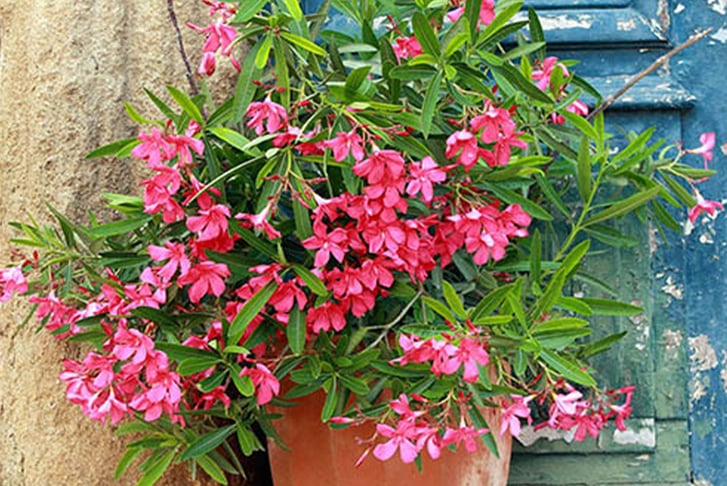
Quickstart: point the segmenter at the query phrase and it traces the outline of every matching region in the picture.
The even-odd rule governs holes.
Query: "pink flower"
[[[197,233],[197,241],[203,241],[214,240],[220,236],[227,233],[228,225],[228,219],[230,216],[230,208],[221,204],[217,204],[206,210],[200,210],[197,216],[191,216],[187,218],[186,225],[190,231]]]
[[[224,23],[224,16],[220,20],[204,28],[199,27],[189,22],[186,25],[199,33],[207,36],[204,44],[202,50],[204,54],[200,67],[198,70],[199,74],[210,75],[214,72],[215,60],[210,61],[210,57],[214,58],[218,51],[223,55],[228,57],[237,71],[241,69],[239,63],[232,54],[232,50],[233,44],[237,36],[237,30],[233,27]]]
[[[707,164],[713,161],[713,155],[712,151],[715,145],[715,132],[707,132],[701,134],[699,139],[702,144],[701,146],[695,149],[689,149],[684,151],[691,154],[699,154],[703,156],[705,168],[707,168]]]
[[[527,419],[528,424],[532,423],[531,412],[528,404],[535,396],[524,397],[517,395],[511,395],[512,402],[508,405],[506,401],[503,402],[501,425],[499,435],[502,437],[509,429],[511,436],[518,437],[521,431],[520,417]]]
[[[495,6],[495,0],[482,0],[479,16],[479,21],[481,25],[489,25],[495,17],[494,4]],[[446,16],[451,22],[456,22],[461,17],[464,12],[464,7],[459,7],[447,13]]]
[[[110,341],[112,347],[112,353],[119,361],[125,361],[131,358],[131,363],[139,367],[145,363],[154,350],[154,342],[150,337],[143,334],[136,329],[128,329],[124,323],[120,323],[118,329]]]
[[[536,86],[543,91],[547,91],[549,89],[551,77],[553,72],[556,68],[560,69],[564,78],[569,76],[570,74],[567,68],[564,64],[560,63],[558,58],[552,56],[544,59],[540,68],[533,71],[532,76],[533,80],[536,81]]]
[[[377,424],[376,428],[378,433],[384,437],[391,439],[384,443],[376,445],[373,452],[374,456],[378,459],[384,461],[389,459],[399,450],[401,461],[408,464],[414,462],[418,454],[418,450],[413,441],[416,441],[416,429],[413,423],[407,420],[402,420],[397,423],[396,429],[384,424]]]
[[[433,184],[442,182],[446,180],[447,175],[444,169],[440,168],[438,164],[430,157],[426,156],[420,163],[415,162],[410,165],[410,169],[411,179],[408,184],[406,190],[408,195],[412,197],[418,193],[422,194],[422,200],[428,203],[432,201],[434,193]]]
[[[168,260],[168,262],[157,271],[157,274],[167,282],[171,280],[179,269],[181,275],[186,274],[191,265],[189,259],[186,254],[186,247],[181,243],[166,242],[164,247],[152,245],[148,246],[147,249],[152,260],[159,261]]]
[[[194,266],[185,275],[178,277],[178,284],[183,285],[192,284],[188,291],[190,300],[194,303],[199,303],[205,295],[212,294],[218,297],[225,291],[225,284],[224,279],[230,276],[230,272],[226,264],[209,261],[204,261]]]
[[[690,222],[695,223],[701,213],[707,213],[710,217],[714,217],[718,209],[723,211],[724,207],[720,202],[703,199],[705,198],[697,191],[696,194],[696,198],[697,204],[690,209],[688,215]]]
[[[171,148],[164,135],[158,128],[154,127],[150,134],[142,133],[136,138],[142,142],[131,151],[131,155],[137,159],[146,160],[148,167],[154,169],[160,166],[163,166],[162,161],[172,159]]]
[[[274,396],[278,395],[280,390],[280,384],[277,378],[271,373],[269,369],[258,362],[254,368],[244,368],[240,374],[241,378],[248,375],[256,389],[257,405],[263,405],[270,402]]]
[[[402,37],[395,39],[395,43],[392,48],[398,60],[415,57],[421,55],[423,52],[422,47],[414,35],[407,37]]]
[[[348,156],[349,152],[357,162],[361,161],[364,157],[363,142],[362,138],[356,132],[353,128],[350,132],[338,132],[335,138],[330,140],[323,141],[324,146],[331,149],[334,155],[334,159],[339,162],[343,161]]]
[[[459,345],[455,345],[455,349],[450,358],[442,365],[441,370],[446,374],[454,374],[462,366],[464,366],[463,381],[470,383],[478,382],[479,377],[479,369],[478,365],[485,366],[489,363],[489,355],[485,350],[483,344],[475,340],[468,338],[462,338]]]
[[[272,204],[267,204],[260,213],[253,215],[254,214],[240,213],[234,216],[235,218],[249,224],[254,229],[263,231],[269,239],[273,240],[281,237],[281,233],[272,226],[268,220],[269,213],[270,213]]]
[[[460,130],[449,136],[446,142],[447,146],[445,156],[451,158],[458,154],[457,163],[463,166],[465,171],[469,171],[476,163],[479,156],[479,150],[476,137],[470,132],[465,130]]]
[[[20,265],[15,267],[11,267],[0,270],[0,302],[7,302],[15,293],[20,294],[24,294],[28,289],[28,285]]]
[[[271,134],[286,126],[288,122],[288,116],[284,107],[269,100],[259,102],[251,102],[246,112],[246,116],[250,119],[247,122],[247,126],[254,129],[256,134],[259,136],[266,132]]]
[[[184,167],[192,164],[193,161],[192,150],[198,155],[203,155],[205,147],[203,141],[199,139],[193,138],[199,131],[200,127],[198,123],[194,121],[190,121],[185,135],[171,135],[167,137],[174,155],[178,156],[178,161],[179,167]]]
[[[349,237],[345,230],[341,228],[336,228],[327,234],[327,227],[321,222],[317,220],[313,225],[313,235],[302,242],[304,248],[311,250],[317,249],[314,262],[315,268],[321,268],[325,266],[332,255],[338,262],[342,262],[347,251]]]
[[[456,429],[448,428],[445,432],[442,441],[443,446],[447,446],[452,445],[457,446],[461,443],[464,443],[465,449],[471,453],[477,450],[477,444],[479,437],[489,432],[489,430],[485,428],[480,428],[478,429],[473,426],[467,426],[464,424],[460,424],[460,427]]]
[[[326,332],[331,330],[340,331],[346,326],[346,309],[342,306],[329,301],[317,307],[308,310],[306,317],[306,321],[308,326],[316,335],[322,331]]]

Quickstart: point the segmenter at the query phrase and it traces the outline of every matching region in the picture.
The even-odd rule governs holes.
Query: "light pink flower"
[[[400,420],[397,424],[396,429],[386,424],[377,424],[376,428],[378,433],[384,437],[391,439],[383,444],[377,444],[373,451],[374,456],[378,459],[384,461],[389,459],[399,450],[401,461],[408,464],[414,462],[418,454],[418,450],[414,442],[416,439],[416,429],[413,423],[407,420]]]
[[[27,281],[20,265],[15,267],[11,267],[0,270],[0,302],[6,302],[15,294],[24,294],[28,289]]]
[[[204,296],[210,294],[214,295],[218,297],[225,291],[225,284],[224,279],[230,276],[230,272],[226,264],[209,261],[205,261],[199,263],[193,267],[184,275],[178,278],[178,284],[183,285],[192,284],[188,291],[190,300],[194,303],[199,303]]]
[[[396,39],[392,48],[398,60],[415,57],[421,55],[423,52],[422,47],[414,35],[407,37],[400,37]]]
[[[270,402],[274,396],[278,395],[280,390],[280,384],[277,378],[271,372],[268,368],[258,362],[254,368],[245,368],[241,371],[240,376],[249,376],[256,389],[256,396],[258,405],[263,405]]]
[[[434,195],[434,184],[444,182],[447,176],[445,169],[441,168],[430,156],[426,156],[421,162],[415,162],[410,165],[410,171],[411,177],[406,190],[408,195],[412,197],[421,192],[422,200],[426,202],[431,202]]]
[[[166,242],[164,247],[152,245],[148,246],[147,249],[152,260],[159,262],[160,261],[168,260],[166,264],[157,270],[157,274],[167,282],[171,281],[178,270],[182,276],[187,273],[191,265],[190,261],[186,254],[186,248],[184,244],[180,243]]]
[[[246,116],[248,117],[247,126],[254,129],[256,134],[259,136],[266,132],[270,134],[276,132],[287,125],[288,121],[288,116],[284,107],[269,100],[259,102],[251,102],[246,112]]]
[[[206,210],[200,210],[197,216],[191,216],[187,218],[186,225],[189,230],[197,234],[197,241],[203,241],[214,240],[220,236],[227,233],[228,225],[228,219],[230,216],[230,208],[222,204],[217,204]]]
[[[447,146],[445,156],[451,158],[458,154],[457,163],[463,166],[465,171],[469,171],[476,163],[479,156],[479,150],[476,137],[471,132],[464,130],[460,130],[449,136],[446,142]]]
[[[364,156],[363,144],[363,140],[353,128],[350,132],[338,132],[334,139],[324,141],[323,143],[325,147],[329,148],[333,151],[334,159],[339,162],[343,161],[348,156],[349,152],[357,162],[362,160]]]
[[[699,139],[702,144],[701,146],[695,149],[689,149],[684,151],[691,154],[699,154],[703,156],[705,168],[707,168],[708,163],[712,162],[713,158],[713,153],[712,151],[715,145],[715,132],[706,132],[701,134]]]
[[[696,197],[697,204],[690,209],[688,215],[690,222],[695,223],[701,213],[707,213],[710,217],[714,217],[718,209],[723,211],[724,207],[719,201],[706,200],[697,190]]]
[[[508,430],[513,437],[518,437],[521,431],[521,418],[527,419],[528,424],[532,423],[531,412],[528,404],[535,396],[529,396],[525,397],[517,395],[511,395],[512,402],[508,404],[506,401],[503,401],[501,424],[499,435],[502,437]]]

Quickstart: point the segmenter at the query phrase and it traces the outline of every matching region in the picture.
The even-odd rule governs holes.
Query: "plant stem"
[[[420,289],[416,294],[407,304],[395,318],[390,322],[382,326],[383,331],[379,335],[366,349],[370,349],[376,346],[380,341],[384,339],[391,329],[401,321],[406,315],[411,308],[422,295],[423,295],[424,291]]]
[[[178,49],[183,61],[185,68],[185,75],[188,81],[193,96],[198,94],[199,90],[196,80],[192,72],[191,66],[185,49],[177,17],[175,12],[173,0],[167,0],[167,8],[169,17],[173,27],[175,30],[175,34],[178,45]]]
[[[686,41],[660,57],[649,66],[630,79],[622,88],[605,100],[588,115],[587,119],[591,120],[611,106],[619,98],[644,78],[660,67],[667,63],[671,58],[683,50],[701,40],[709,34],[713,29],[709,28],[692,36]]]

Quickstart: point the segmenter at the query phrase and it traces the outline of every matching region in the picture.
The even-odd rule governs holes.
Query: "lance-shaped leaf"
[[[306,318],[295,303],[290,312],[288,324],[286,330],[286,335],[292,352],[297,355],[301,354],[304,348],[306,340]]]
[[[416,38],[422,47],[423,51],[437,58],[439,58],[441,54],[441,47],[437,38],[437,36],[425,16],[419,12],[415,12],[412,18],[412,25]]]
[[[426,139],[430,132],[437,103],[440,99],[439,94],[439,90],[443,74],[442,71],[438,71],[429,83],[422,107],[422,116],[421,120],[422,126],[422,132]]]
[[[591,180],[591,168],[590,145],[587,137],[584,135],[581,139],[578,156],[576,169],[577,177],[577,183],[578,191],[582,201],[586,202],[590,199],[592,185]]]
[[[589,218],[584,222],[584,226],[588,226],[625,215],[632,212],[650,201],[656,198],[663,189],[662,187],[657,185],[648,189],[644,190],[616,203],[594,215]]]
[[[228,333],[228,342],[235,344],[239,341],[248,325],[259,313],[269,300],[276,288],[273,282],[269,282],[252,296],[244,305],[231,324]]]
[[[236,430],[237,426],[235,423],[227,426],[216,429],[199,437],[189,445],[189,446],[181,455],[179,460],[182,461],[200,456],[213,450],[223,443],[222,442]]]
[[[545,349],[541,352],[540,356],[546,364],[568,381],[587,386],[596,386],[595,380],[576,363],[568,360],[562,357],[550,350]]]
[[[280,36],[289,42],[310,52],[317,55],[322,56],[326,56],[326,52],[324,49],[308,39],[288,32],[281,32]]]
[[[188,116],[202,125],[204,124],[204,119],[198,107],[187,94],[170,85],[167,89],[172,97]]]

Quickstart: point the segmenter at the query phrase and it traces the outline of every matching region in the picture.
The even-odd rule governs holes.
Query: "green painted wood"
[[[652,452],[643,452],[596,454],[520,454],[513,456],[509,485],[514,486],[537,485],[555,485],[566,486],[599,484],[604,485],[627,484],[687,484],[689,467],[687,422],[683,420],[658,422],[656,426],[656,449]]]

